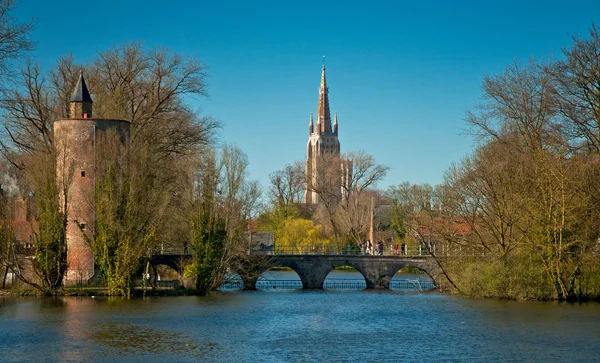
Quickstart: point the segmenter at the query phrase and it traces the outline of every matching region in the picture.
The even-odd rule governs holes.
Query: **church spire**
[[[310,115],[309,128],[309,136],[313,134],[314,130],[313,116],[312,112]]]
[[[322,71],[321,82],[319,90],[319,96],[317,114],[317,124],[320,124],[322,134],[323,133],[331,133],[332,131],[331,118],[329,105],[328,94],[328,88],[326,82],[326,68],[323,62]]]

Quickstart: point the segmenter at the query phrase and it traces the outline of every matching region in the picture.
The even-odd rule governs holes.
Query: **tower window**
[[[80,223],[79,225],[81,229],[82,230],[86,230],[86,223]]]
[[[86,175],[85,171],[81,171],[81,177],[85,177]]]

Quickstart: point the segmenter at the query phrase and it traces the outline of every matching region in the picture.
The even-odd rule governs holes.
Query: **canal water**
[[[600,362],[600,304],[577,304],[533,303],[467,299],[430,292],[423,293],[377,289],[353,291],[318,291],[282,290],[243,292],[216,292],[204,297],[166,297],[128,300],[101,298],[0,298],[0,362],[58,361],[141,361],[278,362],[413,362],[436,361],[511,362]]]

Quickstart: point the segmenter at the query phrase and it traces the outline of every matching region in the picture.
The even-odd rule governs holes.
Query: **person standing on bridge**
[[[399,253],[399,249],[398,251],[399,246],[400,245],[396,242],[394,246],[394,255],[398,255]]]

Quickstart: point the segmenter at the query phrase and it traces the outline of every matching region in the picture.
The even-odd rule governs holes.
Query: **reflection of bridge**
[[[342,266],[351,266],[360,272],[364,278],[368,289],[378,287],[389,288],[389,284],[396,272],[406,267],[414,267],[424,271],[433,281],[437,280],[439,272],[438,266],[433,258],[428,256],[393,256],[343,255],[313,255],[253,255],[241,264],[237,272],[241,277],[246,289],[255,289],[257,280],[262,273],[275,266],[289,267],[297,273],[302,283],[303,288],[308,289],[322,288],[326,277],[332,270]],[[152,265],[167,265],[180,273],[183,265],[191,259],[191,255],[154,255],[151,260]]]

